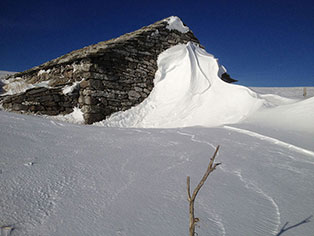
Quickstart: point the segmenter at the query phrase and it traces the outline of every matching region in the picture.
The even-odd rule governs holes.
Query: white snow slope
[[[37,236],[84,235],[188,235],[188,205],[186,187],[186,177],[191,176],[192,189],[198,183],[207,167],[210,158],[216,146],[222,145],[217,159],[222,163],[209,177],[196,199],[196,216],[200,219],[195,230],[200,235],[226,235],[235,236],[296,235],[313,236],[314,228],[312,216],[314,212],[314,156],[313,97],[303,99],[301,95],[284,98],[271,91],[266,94],[259,94],[245,87],[223,83],[218,77],[219,66],[215,58],[196,45],[190,44],[177,46],[160,55],[158,62],[159,68],[156,74],[155,87],[148,99],[131,110],[113,115],[108,121],[98,124],[119,127],[87,126],[0,111],[0,235],[33,235]],[[78,109],[75,117],[82,117]]]
[[[215,147],[220,143],[221,149],[217,160],[223,163],[210,176],[196,199],[196,216],[201,219],[196,230],[199,235],[252,235],[256,236],[279,235],[286,222],[292,227],[281,235],[313,235],[314,225],[312,221],[297,225],[314,214],[314,135],[307,136],[308,148],[299,143],[295,142],[302,133],[287,133],[268,128],[258,133],[251,126],[244,129],[240,127],[156,129],[131,129],[84,126],[0,111],[0,227],[9,226],[13,228],[10,235],[151,235],[188,235],[188,206],[186,188],[186,177],[191,176],[192,186],[196,186],[203,174]],[[283,134],[286,139],[275,138],[278,133]]]

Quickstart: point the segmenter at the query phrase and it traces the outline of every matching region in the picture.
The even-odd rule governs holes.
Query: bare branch
[[[191,197],[190,182],[190,178],[188,175],[187,180],[187,187],[189,206],[189,235],[191,236],[195,236],[195,234],[198,235],[195,232],[195,225],[199,220],[199,218],[195,218],[194,213],[194,202],[197,195],[199,191],[204,184],[208,177],[211,172],[215,170],[217,166],[221,164],[222,163],[215,163],[215,159],[218,152],[220,146],[218,145],[215,151],[215,152],[211,158],[207,169],[203,177],[197,186],[194,190],[192,195]]]
[[[187,179],[187,188],[188,196],[188,200],[191,201],[190,187],[190,176],[188,176]]]
[[[193,192],[192,197],[193,201],[194,200],[200,189],[204,184],[209,175],[217,166],[221,164],[221,163],[214,163],[216,156],[219,150],[220,146],[218,145],[215,151],[215,152],[210,160],[210,162],[206,171],[203,177]],[[213,165],[214,164],[214,167]]]

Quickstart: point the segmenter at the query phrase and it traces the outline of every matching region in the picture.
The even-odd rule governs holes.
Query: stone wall
[[[69,113],[73,111],[73,107],[77,104],[78,96],[72,96],[74,95],[68,96],[63,94],[60,88],[53,88],[49,89],[44,87],[37,88],[33,88],[28,90],[22,95],[19,94],[6,97],[2,106],[6,109],[13,110],[11,111],[30,112],[40,114],[50,115],[52,116],[57,115],[61,113],[65,114]]]
[[[23,81],[36,87],[18,94],[7,96],[2,99],[3,108],[11,110],[51,115],[64,114],[72,112],[74,107],[78,107],[82,110],[86,124],[90,124],[94,122],[102,120],[114,112],[126,110],[142,102],[150,93],[153,87],[153,81],[155,73],[157,69],[157,59],[159,54],[170,47],[180,43],[186,43],[190,41],[200,43],[191,31],[184,33],[177,30],[169,29],[167,20],[163,20],[131,33],[126,34],[118,38],[92,45],[79,50],[74,51],[61,57],[21,73],[15,74],[10,80]],[[69,93],[65,92],[71,85],[76,88]],[[45,83],[45,87],[40,86]]]

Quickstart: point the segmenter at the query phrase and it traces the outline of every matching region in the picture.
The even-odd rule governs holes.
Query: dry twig
[[[218,152],[220,146],[218,145],[215,151],[215,152],[210,160],[208,167],[204,175],[199,183],[191,195],[190,184],[190,178],[188,175],[187,180],[187,187],[189,206],[189,234],[190,236],[194,236],[195,234],[195,223],[199,221],[199,219],[194,217],[194,205],[195,199],[199,191],[204,184],[208,177],[211,172],[215,170],[217,166],[221,164],[222,163],[215,163],[215,159]]]

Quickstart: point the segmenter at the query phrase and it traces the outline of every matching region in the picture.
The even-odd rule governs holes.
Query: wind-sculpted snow
[[[285,94],[284,89],[273,90],[269,89],[255,88],[255,90],[268,92],[273,91],[273,94],[258,94],[246,87],[223,82],[218,76],[225,71],[224,67],[219,65],[214,57],[198,46],[192,43],[184,45],[178,45],[171,48],[159,55],[158,62],[158,69],[155,75],[154,83],[155,87],[147,99],[137,106],[123,112],[119,112],[114,114],[106,120],[95,124],[111,127],[133,127],[156,128],[170,128],[195,126],[216,127],[221,125],[242,123],[259,124],[270,127],[305,132],[314,134],[314,97],[310,97],[313,93],[313,88],[308,88],[308,92],[306,96],[302,96],[303,88],[294,88],[298,95],[291,89],[287,89],[287,97],[283,97],[276,94]]]
[[[154,82],[155,86],[149,97],[141,104],[127,111],[114,114],[108,119],[99,123],[106,126],[129,127],[181,127],[201,125],[206,126],[217,126],[228,123],[236,123],[244,119],[263,105],[265,100],[259,98],[257,94],[246,87],[224,83],[218,76],[219,66],[215,58],[197,45],[191,43],[184,45],[178,45],[171,48],[159,55],[158,62],[158,70],[156,73]]]
[[[314,152],[306,149],[304,148],[299,147],[295,145],[284,142],[275,138],[269,137],[258,133],[243,129],[233,127],[229,126],[224,126],[224,128],[237,132],[249,135],[250,136],[261,139],[261,140],[265,140],[271,143],[282,146],[295,151],[298,152],[299,152],[314,158]],[[313,163],[314,165],[314,162],[312,162]]]
[[[314,160],[312,156],[295,148],[284,145],[259,132],[260,136],[252,132],[241,132],[237,129],[227,128],[133,129],[85,126],[0,111],[0,232],[8,232],[6,226],[11,226],[10,236],[19,235],[49,236],[70,235],[84,236],[89,235],[188,235],[188,205],[186,189],[186,177],[191,175],[191,186],[195,186],[201,178],[207,166],[211,155],[217,145],[222,145],[216,161],[223,162],[211,175],[201,190],[196,201],[196,217],[201,218],[195,231],[200,235],[225,235],[235,236],[252,235],[257,236],[278,235],[285,224],[297,225],[282,233],[286,236],[301,235],[312,235],[314,228],[313,222],[298,224],[314,214]],[[268,128],[262,130],[267,133]],[[313,147],[309,151],[314,152]]]

